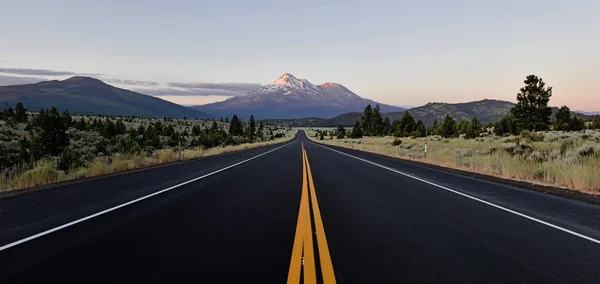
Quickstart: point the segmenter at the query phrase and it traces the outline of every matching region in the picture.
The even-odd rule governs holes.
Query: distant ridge
[[[48,108],[55,106],[62,111],[67,110],[71,113],[80,114],[114,115],[148,117],[196,118],[210,118],[208,114],[154,97],[115,87],[93,78],[81,76],[76,76],[65,80],[53,80],[30,84],[6,86],[0,87],[0,108],[14,107],[16,103],[21,102],[31,111],[36,111],[42,108]]]
[[[477,117],[480,122],[484,124],[498,121],[510,111],[514,103],[506,101],[487,99],[477,101],[452,104],[448,103],[432,102],[420,107],[413,108],[408,110],[415,120],[422,120],[426,126],[431,126],[436,119],[441,122],[447,114],[457,121],[464,120],[469,120],[473,117]],[[263,121],[264,123],[282,125],[294,127],[332,127],[342,125],[347,126],[351,126],[362,118],[362,112],[350,112],[328,119],[312,117],[297,119],[268,119]],[[382,115],[393,120],[400,118],[404,114],[404,110],[400,112],[387,112]],[[590,119],[593,117],[580,113],[574,112],[574,114],[583,119]],[[558,110],[558,107],[553,107],[553,118]]]
[[[204,105],[195,106],[192,108],[221,116],[228,116],[235,114],[246,116],[252,114],[258,119],[271,118],[297,118],[313,116],[323,118],[330,118],[342,113],[360,111],[368,104],[375,106],[376,102],[359,96],[340,84],[329,82],[317,86],[304,79],[298,79],[291,74],[285,73],[273,82],[256,90],[243,95],[232,97],[223,101]],[[382,111],[403,111],[403,108],[380,104]]]

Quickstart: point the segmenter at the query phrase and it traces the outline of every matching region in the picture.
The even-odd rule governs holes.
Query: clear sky
[[[0,83],[34,80],[29,78],[65,78],[73,74],[88,74],[127,88],[140,90],[183,104],[205,103],[222,99],[270,82],[286,72],[318,84],[330,81],[341,83],[361,96],[392,105],[417,106],[431,101],[460,102],[491,98],[513,101],[526,76],[533,73],[541,77],[554,89],[551,105],[568,105],[575,110],[600,110],[600,1],[529,1],[525,0],[487,1],[358,1],[352,0],[330,1],[267,1],[263,0],[243,1],[100,1],[0,0]]]

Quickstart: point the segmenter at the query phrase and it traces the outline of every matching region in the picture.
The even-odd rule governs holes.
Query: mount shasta
[[[343,113],[362,111],[367,104],[374,106],[378,103],[359,96],[340,84],[328,82],[320,85],[315,85],[304,79],[298,79],[291,74],[285,73],[273,82],[249,93],[229,98],[223,101],[204,105],[193,106],[192,108],[218,116],[230,117],[234,114],[240,115],[245,118],[254,115],[256,119],[277,118],[296,118],[309,117],[330,118]],[[379,103],[381,110],[385,112],[393,112],[401,111],[405,109]]]

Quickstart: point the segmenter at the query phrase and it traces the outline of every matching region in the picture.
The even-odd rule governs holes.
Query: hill
[[[485,100],[471,102],[451,104],[437,102],[414,108],[408,110],[415,120],[422,120],[427,126],[431,126],[434,120],[442,121],[445,117],[447,113],[457,121],[464,119],[468,120],[475,116],[483,124],[498,121],[510,111],[514,103],[506,101],[485,99]],[[355,122],[362,117],[362,112],[350,112],[328,119],[309,118],[295,119],[271,119],[263,120],[265,124],[282,125],[296,127],[332,127],[341,125],[348,126],[353,126]],[[391,121],[399,118],[404,114],[404,110],[400,112],[391,112],[383,113],[383,117],[389,117]],[[592,116],[574,112],[573,114],[586,120],[592,119]],[[553,112],[552,117],[553,119],[558,109],[557,107],[552,107]]]
[[[115,115],[128,116],[151,117],[167,117],[180,118],[184,117],[195,118],[210,118],[208,114],[154,97],[114,87],[94,78],[77,76],[61,81],[57,80],[47,81],[31,84],[6,86],[0,87],[0,108],[14,107],[16,103],[21,102],[31,111],[36,111],[42,108],[49,108],[55,105],[60,111],[67,110],[72,113],[77,114]]]
[[[319,85],[315,85],[304,79],[298,79],[291,74],[286,73],[273,82],[256,90],[243,95],[232,97],[224,101],[204,105],[194,106],[194,109],[207,112],[217,116],[230,116],[237,113],[246,119],[251,113],[258,119],[276,118],[281,119],[286,119],[306,117],[331,118],[342,113],[361,111],[368,104],[374,105],[378,102],[360,97],[342,85],[330,82]],[[382,112],[403,111],[403,108],[380,104]]]

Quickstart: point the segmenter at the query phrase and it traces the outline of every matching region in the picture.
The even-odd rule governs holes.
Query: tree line
[[[284,133],[274,133],[272,128],[265,127],[261,121],[258,125],[252,115],[248,122],[243,122],[237,115],[233,115],[228,131],[224,127],[213,120],[210,126],[206,125],[202,129],[197,123],[190,129],[179,130],[169,123],[172,119],[156,119],[150,120],[146,123],[141,123],[136,127],[131,123],[129,127],[125,122],[130,122],[134,119],[121,117],[105,117],[75,118],[67,111],[60,113],[56,107],[41,110],[36,113],[29,113],[24,105],[19,102],[14,109],[10,108],[0,111],[0,118],[9,128],[4,135],[10,137],[17,137],[16,130],[16,125],[25,124],[24,130],[29,134],[21,136],[18,142],[18,147],[7,147],[4,143],[0,143],[0,171],[19,165],[30,165],[35,161],[45,158],[58,159],[59,170],[66,170],[83,165],[86,161],[81,157],[82,153],[75,151],[76,145],[71,145],[72,136],[71,129],[92,133],[96,133],[102,137],[94,142],[93,150],[90,156],[109,156],[117,153],[130,154],[151,153],[155,150],[170,147],[192,148],[197,147],[207,148],[268,140],[283,137]]]
[[[489,129],[493,129],[494,134],[501,136],[509,134],[518,135],[524,130],[531,131],[555,130],[564,131],[580,131],[586,128],[586,122],[573,114],[567,106],[562,106],[556,115],[556,119],[551,121],[552,110],[548,105],[552,92],[552,87],[547,87],[543,79],[533,75],[528,75],[524,82],[525,86],[521,88],[517,96],[517,102],[506,116],[502,117],[498,122],[483,126],[475,116],[470,120],[462,120],[458,122],[448,114],[440,123],[436,118],[431,127],[426,127],[421,120],[415,120],[407,109],[400,118],[393,121],[382,115],[378,104],[373,109],[370,104],[365,107],[361,119],[356,121],[352,129],[348,131],[341,124],[334,133],[339,138],[360,138],[364,136],[368,136],[423,137],[427,135],[437,135],[448,138],[463,135],[468,139],[478,137]],[[594,119],[589,124],[589,129],[600,129],[600,115],[596,115]],[[327,135],[321,131],[320,134]]]

